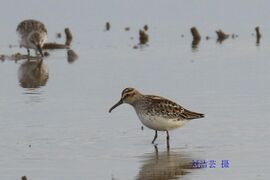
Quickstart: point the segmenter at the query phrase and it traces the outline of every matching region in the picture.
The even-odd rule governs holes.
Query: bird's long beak
[[[37,48],[41,56],[44,57],[41,46],[40,46],[38,43]]]
[[[116,104],[109,109],[109,113],[115,108],[123,103],[123,100],[121,98]]]

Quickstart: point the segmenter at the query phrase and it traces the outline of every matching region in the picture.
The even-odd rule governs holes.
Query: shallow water
[[[68,63],[66,50],[50,51],[50,56],[44,59],[44,72],[34,85],[21,78],[22,72],[30,72],[32,65],[25,65],[25,61],[3,61],[0,66],[0,174],[1,180],[20,179],[24,174],[30,179],[42,180],[109,179],[268,179],[270,175],[269,156],[269,133],[270,79],[269,62],[270,39],[267,1],[233,1],[219,2],[208,0],[203,2],[193,1],[128,1],[120,0],[112,2],[100,1],[83,1],[75,3],[71,1],[50,1],[43,2],[21,2],[5,1],[5,8],[0,11],[1,17],[5,17],[2,24],[0,48],[1,54],[26,53],[25,49],[8,46],[17,44],[15,29],[20,20],[30,18],[39,19],[47,25],[50,41],[64,42],[64,38],[56,40],[55,33],[63,31],[65,27],[69,27],[74,37],[72,48],[80,58],[72,63]],[[108,110],[120,97],[121,90],[126,87],[135,87],[143,93],[163,96],[173,100],[192,110],[206,114],[205,118],[192,121],[182,128],[171,132],[171,149],[167,152],[164,133],[160,132],[157,141],[157,149],[150,143],[154,135],[153,131],[146,128],[142,131],[141,124],[132,108],[127,105],[120,106],[109,115]],[[138,30],[148,23],[150,40],[149,46],[138,49],[132,49],[138,42]],[[191,48],[191,37],[189,29],[193,25],[197,26],[203,37],[207,35],[213,38],[207,41],[203,38],[196,49]],[[222,44],[216,43],[214,31],[220,28],[226,32],[239,34],[238,38],[225,40]],[[216,168],[195,169],[191,167],[192,162],[197,160],[216,161]],[[262,37],[260,45],[256,45],[255,37],[251,35],[256,25],[261,25]],[[110,21],[112,27],[109,32],[104,31],[106,21]],[[222,160],[229,160],[229,167],[223,169],[221,165]],[[132,29],[128,32],[123,29],[128,26]]]

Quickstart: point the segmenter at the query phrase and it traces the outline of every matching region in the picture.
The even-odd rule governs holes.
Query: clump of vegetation
[[[201,37],[199,32],[196,27],[192,27],[190,30],[193,37],[193,40],[200,41]]]
[[[224,33],[222,30],[218,30],[217,32],[216,30],[217,37],[218,35],[217,41],[221,43],[223,41],[229,37],[229,34]]]
[[[257,26],[256,28],[255,26],[256,36],[256,43],[259,44],[260,42],[261,36],[263,35],[261,35],[259,26]]]
[[[144,25],[143,29],[145,30],[143,31],[148,31],[148,25],[146,25],[148,24]]]
[[[56,33],[56,37],[59,38],[63,37],[61,36],[63,35],[59,32],[60,33]]]
[[[106,31],[109,31],[111,27],[110,23],[108,22],[106,22],[105,27]]]
[[[139,40],[141,45],[145,44],[149,41],[149,37],[147,33],[145,33],[147,32],[143,30],[139,30]]]
[[[191,45],[192,49],[197,49],[200,41],[201,40],[201,36],[199,32],[196,27],[192,27],[190,30],[193,37],[193,40]]]
[[[66,40],[65,44],[66,46],[70,46],[70,45],[72,41],[72,36],[71,32],[69,28],[65,28],[64,31],[66,35]]]

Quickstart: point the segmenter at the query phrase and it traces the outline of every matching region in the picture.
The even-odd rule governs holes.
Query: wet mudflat
[[[41,20],[47,26],[49,41],[65,42],[64,38],[57,39],[56,34],[68,26],[73,34],[72,48],[80,58],[73,62],[68,61],[67,50],[49,51],[50,55],[43,60],[41,71],[35,72],[35,62],[20,61],[16,62],[8,60],[0,63],[0,179],[5,180],[20,179],[24,174],[30,179],[42,180],[105,179],[261,179],[269,179],[270,173],[269,159],[270,117],[270,70],[270,36],[267,16],[268,10],[266,5],[262,2],[245,1],[213,2],[209,0],[204,2],[152,1],[143,2],[147,11],[142,11],[141,3],[122,1],[113,2],[95,1],[77,3],[48,1],[42,3],[45,8],[40,9],[40,2],[32,3],[20,2],[16,7],[10,2],[5,2],[6,8],[1,11],[4,23],[1,31],[0,54],[26,53],[25,49],[8,45],[17,45],[16,26],[22,19],[31,18]],[[191,121],[186,126],[171,132],[171,150],[166,150],[165,133],[158,133],[157,148],[150,144],[155,132],[146,128],[141,131],[141,124],[132,108],[127,105],[120,106],[109,115],[108,110],[119,98],[121,91],[126,87],[134,87],[143,93],[164,96],[188,108],[206,114],[205,118]],[[147,23],[149,40],[146,46],[133,47],[139,43],[139,30]],[[215,31],[221,28],[229,34],[235,33],[240,36],[234,39],[229,38],[220,43],[216,41]],[[201,40],[197,46],[193,46],[190,31],[191,26],[196,26],[200,30]],[[260,44],[256,43],[254,27],[260,25],[262,36]],[[106,31],[105,23],[110,21],[110,30]],[[13,9],[25,7],[23,12]],[[14,15],[10,16],[5,15],[14,11]],[[125,31],[125,27],[129,27],[130,31]],[[255,13],[250,16],[251,9]],[[212,38],[206,40],[206,35]],[[193,168],[199,165],[204,167]]]

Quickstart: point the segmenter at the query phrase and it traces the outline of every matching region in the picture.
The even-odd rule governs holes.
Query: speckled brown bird
[[[25,20],[19,23],[16,30],[19,37],[19,40],[20,46],[27,48],[28,55],[30,56],[30,50],[28,49],[34,49],[40,53],[40,54],[43,58],[43,54],[42,49],[43,45],[47,39],[47,30],[45,26],[42,22],[36,20],[30,19],[29,20]]]
[[[115,108],[120,105],[124,103],[131,104],[129,105],[133,106],[137,114],[143,125],[151,129],[155,130],[155,135],[152,141],[153,145],[157,137],[157,131],[166,131],[167,135],[167,145],[169,148],[169,130],[171,130],[183,126],[186,122],[190,120],[204,117],[204,114],[191,111],[186,109],[174,102],[165,98],[159,96],[149,95],[144,95],[140,93],[140,92],[133,88],[127,88],[122,91],[121,99],[114,105],[110,108],[109,113]]]

